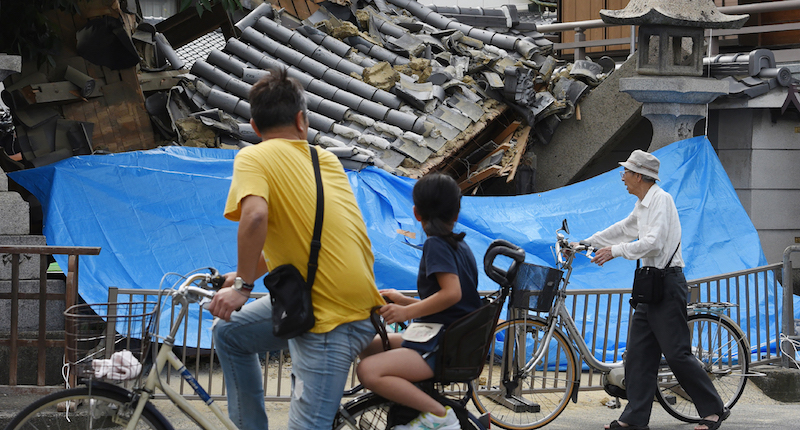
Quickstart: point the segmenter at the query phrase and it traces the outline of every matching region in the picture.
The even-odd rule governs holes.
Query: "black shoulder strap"
[[[670,265],[680,246],[680,240],[679,243],[672,255],[665,268],[666,269],[670,267]]]
[[[316,272],[318,266],[317,262],[321,246],[321,233],[323,221],[324,207],[324,200],[323,187],[319,163],[318,154],[316,148],[309,145],[309,148],[314,169],[317,192],[316,214],[313,235],[310,247],[310,252],[308,265],[307,284],[309,288],[313,286]]]

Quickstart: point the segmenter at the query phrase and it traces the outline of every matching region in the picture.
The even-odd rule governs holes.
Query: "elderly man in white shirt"
[[[660,162],[654,155],[636,149],[626,161],[618,163],[623,166],[622,179],[629,193],[638,197],[633,211],[626,218],[582,241],[599,249],[591,261],[601,266],[616,256],[631,260],[641,259],[643,265],[666,269],[663,286],[663,298],[660,302],[647,304],[632,302],[635,311],[630,323],[626,355],[625,373],[628,404],[618,420],[614,420],[604,428],[637,430],[648,429],[653,400],[657,386],[657,370],[663,353],[680,384],[693,400],[702,420],[696,425],[695,430],[716,430],[731,412],[724,405],[710,379],[692,354],[687,323],[687,285],[682,270],[684,263],[681,253],[681,224],[672,196],[657,185]]]

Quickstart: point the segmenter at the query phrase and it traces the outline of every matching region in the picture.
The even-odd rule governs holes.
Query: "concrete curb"
[[[764,377],[755,377],[749,378],[763,393],[772,399],[777,401],[793,403],[800,402],[800,369],[794,368],[786,368],[778,366],[765,365],[763,366],[754,366],[751,371],[756,372],[765,373]]]

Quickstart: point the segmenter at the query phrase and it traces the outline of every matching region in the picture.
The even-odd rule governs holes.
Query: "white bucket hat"
[[[619,162],[620,165],[631,171],[659,180],[658,174],[660,165],[660,161],[653,155],[641,150],[636,150],[632,152],[627,161],[623,162]]]

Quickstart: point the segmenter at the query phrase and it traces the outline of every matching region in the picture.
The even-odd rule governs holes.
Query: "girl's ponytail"
[[[428,236],[437,236],[442,238],[451,246],[456,250],[458,247],[458,242],[462,241],[467,233],[463,232],[456,233],[452,231],[452,223],[448,223],[436,218],[432,218],[426,222],[425,231]]]
[[[448,235],[442,237],[455,249],[459,248],[458,247],[458,242],[462,242],[464,238],[466,234],[467,233],[463,232],[455,233],[451,231],[452,232]]]

